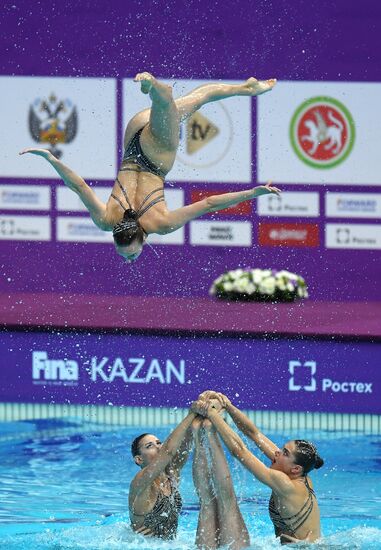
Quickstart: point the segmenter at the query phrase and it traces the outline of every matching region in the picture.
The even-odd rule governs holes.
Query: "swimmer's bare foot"
[[[146,94],[150,94],[152,99],[152,93],[154,93],[156,99],[160,99],[164,101],[170,101],[172,98],[172,90],[171,86],[164,84],[160,82],[151,74],[147,72],[143,72],[137,74],[134,79],[135,82],[140,82],[141,88],[142,93]]]
[[[277,82],[277,79],[262,80],[258,80],[252,77],[246,81],[244,86],[250,93],[250,95],[255,96],[260,95],[269,91],[274,87]]]
[[[142,72],[137,74],[134,79],[134,82],[140,82],[141,84],[141,89],[142,93],[147,94],[149,93],[152,87],[155,80],[155,78],[150,73],[146,72]]]

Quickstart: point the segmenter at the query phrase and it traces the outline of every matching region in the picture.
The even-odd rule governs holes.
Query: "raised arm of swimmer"
[[[160,233],[165,234],[175,231],[186,224],[186,223],[207,213],[215,212],[221,210],[237,205],[245,201],[254,199],[262,195],[271,193],[279,195],[281,191],[269,183],[262,186],[258,186],[249,190],[213,195],[194,203],[170,212],[164,218]]]
[[[258,448],[271,460],[273,460],[276,452],[279,451],[278,446],[262,433],[256,425],[243,413],[236,407],[233,404],[228,397],[221,393],[212,391],[205,391],[198,398],[205,399],[215,398],[219,399],[222,405],[230,416],[239,430],[255,443]]]
[[[187,434],[190,427],[196,415],[190,411],[183,421],[179,424],[162,445],[159,452],[153,461],[137,474],[132,483],[135,497],[137,497],[151,486],[152,482],[156,479],[175,458],[182,443]]]
[[[272,488],[272,492],[269,503],[269,514],[274,526],[275,535],[289,541],[314,541],[321,537],[319,507],[311,480],[308,475],[311,470],[321,468],[324,463],[313,443],[305,440],[294,440],[286,442],[281,450],[277,449],[274,453],[270,467],[266,466],[251,453],[242,440],[226,423],[218,413],[217,407],[213,407],[211,398],[202,398],[192,405],[192,410],[201,415],[207,416],[225,443],[231,453],[261,482]],[[245,431],[253,434],[253,439],[263,446],[263,442],[259,440],[258,430],[250,424],[233,409],[237,423],[241,425]],[[272,452],[271,447],[265,447],[270,457]]]
[[[193,441],[193,437],[192,430],[188,428],[180,446],[174,456],[170,463],[170,468],[174,476],[178,479],[180,478],[180,473],[186,462],[189,456],[192,446]]]
[[[208,417],[218,432],[229,450],[243,465],[247,469],[260,481],[270,487],[278,493],[285,494],[293,490],[292,484],[288,478],[280,472],[271,469],[266,466],[250,452],[238,434],[233,431],[215,409],[206,402],[198,401],[192,405],[192,410],[196,413]]]
[[[111,231],[112,227],[105,222],[106,210],[106,205],[98,198],[94,192],[85,181],[84,179],[59,160],[48,150],[35,148],[26,148],[18,154],[22,155],[28,153],[40,156],[49,162],[67,186],[78,195],[89,212],[92,219],[99,228],[105,231]]]

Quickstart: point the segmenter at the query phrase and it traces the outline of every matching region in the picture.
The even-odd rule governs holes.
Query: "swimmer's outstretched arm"
[[[89,212],[92,219],[97,226],[104,231],[111,231],[113,227],[106,223],[106,205],[98,198],[94,192],[88,185],[83,178],[78,175],[72,170],[60,161],[47,149],[28,148],[18,153],[21,155],[28,153],[43,157],[43,158],[49,162],[67,186],[78,195]]]
[[[272,488],[276,493],[284,495],[290,494],[294,490],[291,480],[282,472],[273,470],[264,465],[258,458],[251,453],[237,433],[232,430],[218,412],[214,408],[203,401],[199,401],[192,404],[191,410],[198,414],[205,416],[209,418],[233,456],[239,460],[245,468],[251,472],[259,481]]]
[[[175,457],[196,415],[190,411],[183,421],[179,424],[162,445],[157,455],[154,460],[137,474],[132,483],[136,497],[138,497],[148,489],[156,478],[162,473]]]
[[[232,403],[228,397],[221,393],[210,391],[205,391],[199,397],[199,399],[211,399],[215,398],[219,400],[222,405],[230,416],[239,430],[252,440],[261,451],[271,460],[273,460],[276,451],[280,450],[269,438],[265,436],[253,422],[243,413],[236,407]]]
[[[192,447],[193,439],[193,433],[191,428],[188,429],[182,442],[174,457],[169,465],[170,469],[178,480],[180,476],[180,472],[186,463],[190,452]]]
[[[258,186],[252,189],[243,191],[227,193],[210,196],[195,203],[183,207],[168,213],[157,233],[162,234],[170,233],[185,225],[186,223],[207,213],[214,212],[228,208],[237,205],[242,202],[253,199],[265,194],[273,193],[279,195],[281,191],[270,183],[262,186]]]

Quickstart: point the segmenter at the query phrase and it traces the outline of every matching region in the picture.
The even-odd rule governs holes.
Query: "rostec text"
[[[124,363],[122,358],[118,357],[111,361],[106,357],[99,358],[97,357],[92,357],[91,362],[91,379],[94,383],[100,379],[106,382],[112,382],[116,379],[120,379],[125,383],[138,383],[147,384],[156,380],[162,384],[170,384],[176,381],[181,384],[185,384],[185,360],[181,359],[176,366],[169,358],[161,362],[156,358],[149,359],[143,358],[130,358]]]
[[[372,383],[360,382],[342,382],[334,381],[325,377],[322,381],[322,391],[324,392],[331,391],[335,393],[341,392],[346,393],[372,393]]]

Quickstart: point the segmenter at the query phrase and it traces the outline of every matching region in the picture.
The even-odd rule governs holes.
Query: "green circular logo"
[[[330,97],[321,96],[308,99],[299,106],[292,117],[290,125],[290,138],[292,146],[297,156],[306,164],[315,168],[322,169],[332,168],[345,160],[352,150],[355,139],[355,127],[353,119],[348,109],[339,101]]]

